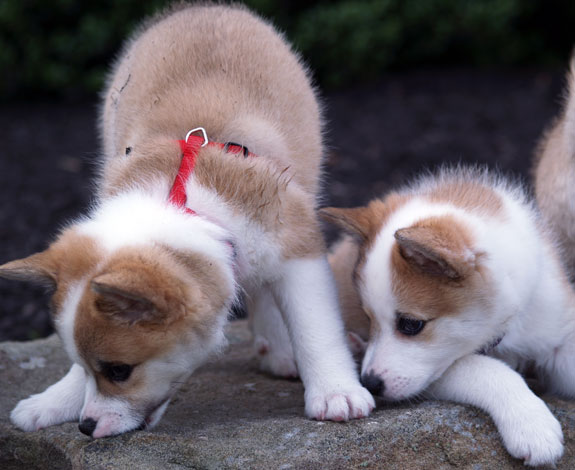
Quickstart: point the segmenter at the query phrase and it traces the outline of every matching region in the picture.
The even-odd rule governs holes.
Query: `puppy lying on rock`
[[[401,400],[420,395],[474,405],[491,414],[509,453],[529,465],[552,464],[563,454],[563,439],[560,425],[543,401],[530,391],[520,373],[531,365],[547,391],[566,397],[575,397],[575,296],[562,266],[559,252],[522,189],[486,172],[472,169],[451,169],[425,177],[404,188],[372,201],[365,207],[347,209],[329,208],[322,210],[322,215],[348,233],[334,248],[330,260],[337,282],[346,325],[355,349],[362,353],[361,381],[373,394],[390,401]]]

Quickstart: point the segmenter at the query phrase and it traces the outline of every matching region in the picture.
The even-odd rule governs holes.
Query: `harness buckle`
[[[224,145],[224,151],[227,152],[229,151],[230,147],[237,147],[239,148],[241,153],[243,153],[244,158],[247,158],[249,154],[249,151],[247,147],[237,143],[233,142],[226,142]]]

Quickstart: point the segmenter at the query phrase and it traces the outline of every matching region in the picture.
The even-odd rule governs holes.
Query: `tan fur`
[[[101,126],[107,160],[102,173],[102,195],[108,196],[127,186],[144,185],[151,180],[173,181],[181,156],[176,140],[183,139],[190,128],[201,126],[205,128],[210,139],[219,142],[234,141],[248,146],[258,157],[246,160],[211,147],[202,148],[198,155],[195,174],[199,182],[245,210],[268,231],[278,234],[286,257],[314,256],[325,250],[313,210],[320,180],[321,147],[319,110],[305,74],[289,47],[269,26],[241,8],[191,6],[164,20],[159,21],[128,44],[114,73],[106,97]],[[234,42],[234,55],[229,54],[226,44]],[[124,155],[127,147],[132,148],[129,156]],[[214,25],[214,10],[218,18]]]
[[[249,218],[277,240],[285,258],[314,257],[326,251],[315,211],[322,155],[320,112],[305,70],[288,45],[272,27],[242,8],[211,5],[180,5],[155,18],[130,40],[111,75],[100,120],[104,156],[99,187],[100,196],[106,199],[134,189],[157,191],[158,186],[168,192],[177,174],[182,156],[178,140],[183,139],[190,128],[200,126],[205,128],[210,139],[221,142],[234,141],[248,146],[256,156],[247,158],[210,146],[200,149],[192,178],[200,185],[216,193],[233,211]],[[26,259],[7,264],[0,269],[2,276],[56,283],[55,312],[60,309],[72,285],[82,280],[93,286],[85,289],[77,314],[75,333],[83,358],[122,357],[128,362],[142,361],[171,344],[167,324],[192,321],[198,331],[211,325],[208,314],[221,310],[234,294],[222,288],[222,276],[208,260],[197,254],[179,253],[160,246],[120,250],[105,258],[93,240],[79,236],[71,227],[46,251]],[[142,307],[156,306],[155,317],[141,319],[129,327],[114,314],[114,301]],[[142,334],[150,329],[150,337],[145,340]]]
[[[331,252],[327,258],[333,271],[338,287],[339,298],[346,330],[356,332],[360,337],[365,338],[369,337],[370,322],[368,317],[362,307],[359,295],[352,280],[354,271],[359,258],[360,251],[357,243],[351,237],[346,236],[333,247]]]
[[[492,216],[502,214],[503,208],[501,198],[492,189],[473,181],[469,181],[464,184],[458,182],[454,182],[435,188],[425,195],[431,202],[438,203],[452,203],[456,206],[471,212],[480,212],[483,214]]]
[[[322,146],[320,112],[306,69],[275,29],[240,6],[181,5],[154,19],[130,40],[113,70],[104,97],[100,123],[103,153],[98,190],[99,201],[89,219],[78,221],[78,229],[94,238],[82,253],[71,228],[44,254],[0,271],[0,275],[56,281],[58,288],[55,298],[61,316],[56,325],[75,364],[62,382],[71,381],[86,394],[82,408],[75,411],[82,421],[80,430],[97,438],[157,423],[178,385],[225,344],[223,325],[240,289],[280,303],[293,339],[293,348],[286,331],[272,348],[289,353],[284,363],[273,362],[272,372],[284,375],[284,364],[300,373],[306,385],[306,413],[314,418],[344,420],[366,416],[373,407],[373,398],[358,384],[352,359],[345,347],[341,329],[333,316],[338,311],[325,262],[325,248],[315,209],[321,174]],[[193,217],[169,207],[169,195],[183,158],[180,145],[190,129],[204,127],[210,142],[235,142],[250,149],[251,155],[246,158],[213,145],[202,146],[195,156],[195,166],[185,185],[187,207],[195,213]],[[308,268],[318,285],[317,293],[304,281]],[[320,324],[328,325],[320,337],[308,334]],[[282,292],[301,294],[302,302],[295,302]],[[27,430],[30,412],[22,414],[21,427]],[[329,343],[331,359],[320,360]],[[263,318],[266,308],[257,306],[254,313]],[[22,401],[15,418],[30,402]],[[316,316],[306,318],[308,304]],[[308,318],[314,328],[302,329]],[[277,320],[262,319],[264,326]],[[333,375],[324,377],[323,368]]]
[[[534,170],[534,178],[536,199],[542,214],[553,230],[562,246],[564,261],[571,277],[575,277],[575,125],[575,55],[572,60],[571,69],[567,77],[568,84],[567,97],[562,113],[554,122],[551,127],[543,136],[537,151]]]

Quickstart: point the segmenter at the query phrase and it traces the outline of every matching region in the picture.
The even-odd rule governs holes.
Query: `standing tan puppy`
[[[74,365],[65,377],[45,391],[20,402],[11,415],[13,422],[23,430],[34,430],[66,421],[81,420],[80,431],[96,438],[156,425],[181,382],[224,345],[223,326],[240,289],[246,293],[257,350],[264,368],[279,375],[300,375],[304,383],[306,414],[315,419],[344,420],[367,416],[374,406],[373,398],[359,383],[354,364],[346,345],[333,281],[315,211],[322,155],[321,122],[318,105],[304,68],[279,34],[269,25],[242,8],[219,6],[185,6],[159,17],[130,40],[114,69],[106,91],[101,118],[103,153],[97,203],[89,215],[68,226],[45,252],[0,266],[0,275],[11,278],[40,281],[54,286],[54,321]]]
[[[562,247],[562,257],[572,280],[575,279],[575,54],[571,62],[571,69],[567,77],[568,83],[567,98],[562,112],[549,131],[545,133],[540,146],[535,165],[535,189],[537,202],[544,217],[555,232]]]

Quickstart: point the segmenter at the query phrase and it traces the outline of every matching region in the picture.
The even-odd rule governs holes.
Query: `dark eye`
[[[134,367],[134,366],[126,364],[121,364],[105,362],[101,362],[100,365],[103,374],[105,378],[112,382],[122,382],[127,380],[130,376]]]
[[[419,334],[423,329],[426,323],[426,321],[414,319],[398,314],[397,325],[397,330],[401,333],[407,336],[413,336]]]

